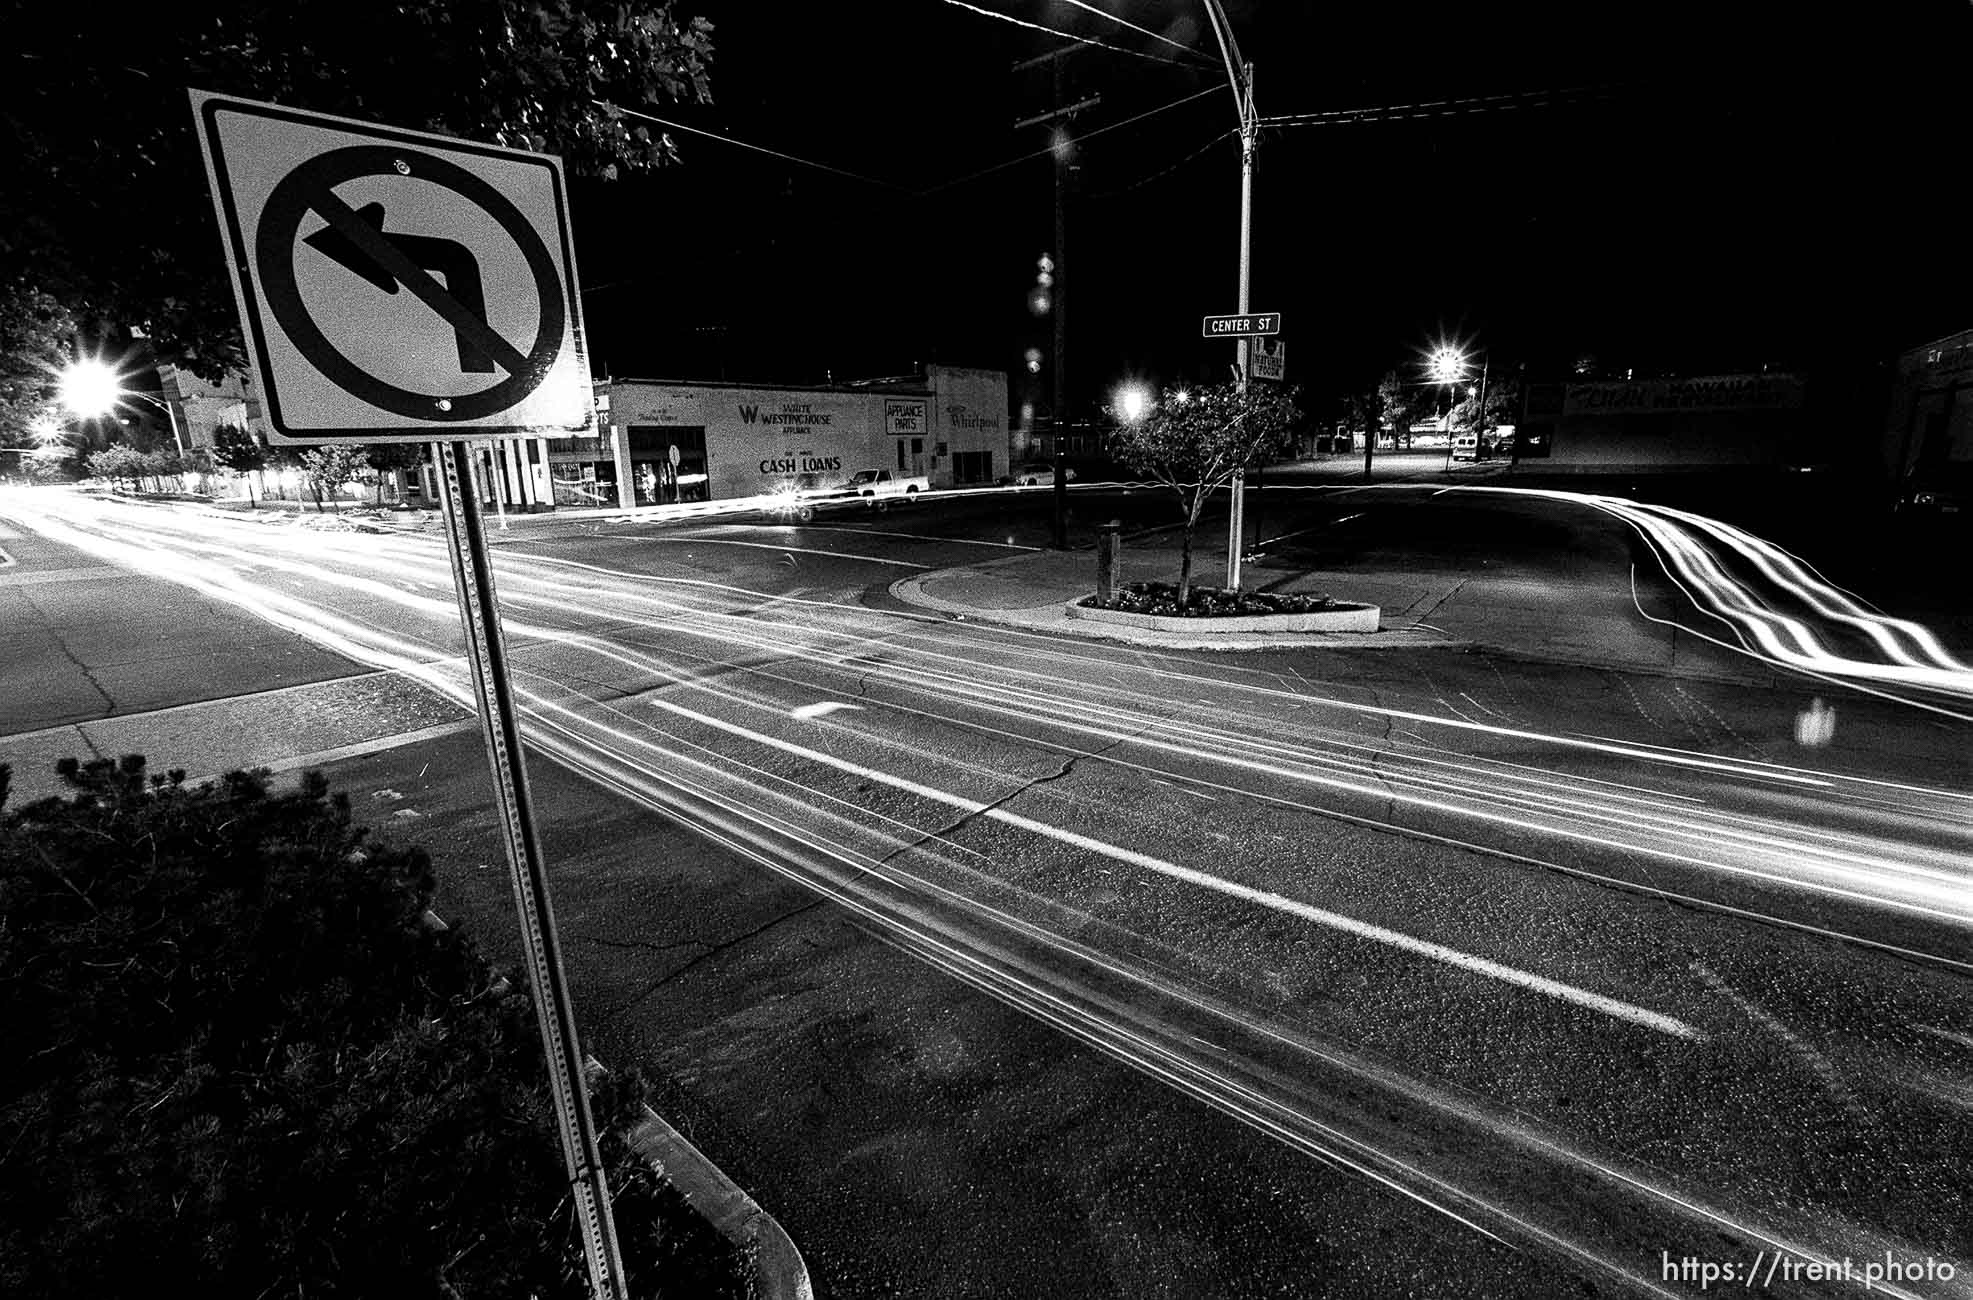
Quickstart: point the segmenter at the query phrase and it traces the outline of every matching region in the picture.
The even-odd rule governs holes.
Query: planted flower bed
[[[1221,588],[1193,586],[1187,606],[1179,607],[1177,584],[1162,582],[1127,583],[1117,589],[1114,600],[1103,604],[1094,596],[1085,597],[1077,603],[1084,608],[1099,608],[1139,614],[1194,618],[1242,617],[1323,612],[1337,608],[1339,604],[1324,594],[1279,594],[1229,590]]]
[[[1100,602],[1094,594],[1070,603],[1068,610],[1073,617],[1105,623],[1154,629],[1236,633],[1245,632],[1365,632],[1378,630],[1380,615],[1378,606],[1336,601],[1324,594],[1297,594],[1236,591],[1213,587],[1192,587],[1190,601],[1181,608],[1175,583],[1141,582],[1119,586],[1112,601]]]

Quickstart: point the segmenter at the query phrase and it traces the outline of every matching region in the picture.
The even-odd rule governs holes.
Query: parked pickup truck
[[[909,501],[932,489],[926,476],[900,476],[887,469],[864,469],[853,473],[847,480],[825,485],[792,488],[772,497],[764,508],[770,516],[791,518],[805,522],[814,518],[818,511],[830,512],[862,507],[883,511],[896,499]]]
[[[860,497],[880,508],[891,498],[908,497],[931,490],[926,476],[904,476],[887,469],[864,469],[854,472],[844,483],[804,493],[804,499],[819,501]]]

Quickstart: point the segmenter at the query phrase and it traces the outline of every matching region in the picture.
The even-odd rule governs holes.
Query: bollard
[[[1099,605],[1108,606],[1115,598],[1118,578],[1121,520],[1114,520],[1098,526],[1098,545],[1097,594]]]

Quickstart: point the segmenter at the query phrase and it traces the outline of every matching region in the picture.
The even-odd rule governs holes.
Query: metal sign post
[[[628,1288],[586,1089],[584,1062],[560,952],[528,783],[473,464],[480,452],[466,440],[584,431],[594,420],[564,179],[559,158],[194,91],[191,100],[250,358],[261,382],[269,441],[282,446],[433,441],[450,558],[466,636],[467,660],[484,732],[564,1157],[594,1294],[600,1300],[626,1300]],[[496,448],[486,466],[504,526],[505,459]]]
[[[619,1300],[628,1295],[626,1277],[610,1211],[610,1196],[584,1082],[584,1061],[562,963],[543,856],[539,845],[488,550],[476,488],[462,468],[458,442],[436,443],[447,543],[466,636],[467,662],[478,703],[533,991],[577,1218],[597,1295]]]

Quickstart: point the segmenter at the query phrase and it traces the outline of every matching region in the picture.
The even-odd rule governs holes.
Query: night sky
[[[1962,86],[1973,16],[1964,2],[1850,7],[1654,5],[1647,10],[1583,6],[1343,6],[1227,0],[1263,118],[1496,97],[1450,114],[1269,127],[1262,137],[1255,196],[1254,309],[1282,311],[1290,377],[1317,399],[1368,385],[1442,334],[1549,373],[1588,353],[1606,367],[1687,372],[1868,363],[1973,322],[1960,217]],[[648,178],[578,187],[574,217],[599,373],[806,382],[898,373],[928,359],[1021,371],[1021,352],[1050,338],[1025,305],[1039,253],[1053,248],[1052,162],[1045,156],[974,176],[1048,144],[1047,128],[1012,126],[1053,106],[1050,67],[1012,68],[1066,42],[936,0],[880,0],[848,6],[700,3],[716,24],[715,106],[678,112],[679,120],[870,178],[857,181],[685,134],[685,165]],[[1223,376],[1233,345],[1199,338],[1199,316],[1236,308],[1239,160],[1234,103],[1202,5],[1190,0],[1104,5],[1200,52],[1197,58],[1061,0],[977,0],[979,6],[1177,63],[1084,47],[1063,61],[1063,103],[1101,96],[1069,129],[1081,136],[1200,91],[1213,93],[1078,144],[1065,259],[1072,389],[1084,409],[1128,376],[1166,382]]]

